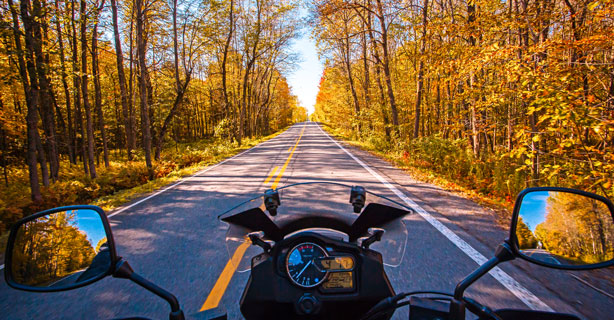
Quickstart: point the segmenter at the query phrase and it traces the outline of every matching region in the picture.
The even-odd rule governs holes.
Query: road
[[[364,152],[344,145],[329,137],[315,122],[295,124],[280,135],[240,154],[148,196],[132,202],[109,214],[119,255],[123,256],[137,272],[176,295],[186,315],[196,313],[202,308],[214,311],[227,310],[230,319],[240,319],[238,303],[249,274],[236,272],[227,266],[229,257],[224,240],[226,226],[215,219],[217,215],[249,197],[262,192],[274,185],[281,186],[296,182],[330,180],[352,185],[362,185],[369,191],[389,196],[414,207],[419,213],[405,218],[409,236],[403,262],[399,268],[386,268],[395,291],[426,290],[453,291],[455,284],[475,269],[480,261],[491,257],[496,245],[506,237],[506,232],[494,226],[494,218],[478,206],[430,185],[417,182],[387,163]],[[67,292],[40,294],[12,290],[1,280],[0,285],[0,313],[4,319],[86,319],[142,316],[157,319],[167,319],[169,308],[164,301],[126,280],[106,278],[90,286]],[[579,282],[563,272],[534,267],[523,261],[507,263],[468,289],[468,295],[493,308],[523,308],[550,309],[578,314],[591,319],[606,319],[614,301]],[[395,313],[395,319],[407,319],[407,307]]]
[[[551,253],[546,250],[542,249],[525,249],[521,251],[525,255],[538,260],[541,261],[548,263],[561,264]]]

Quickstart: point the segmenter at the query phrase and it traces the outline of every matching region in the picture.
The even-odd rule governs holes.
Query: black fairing
[[[360,237],[367,233],[368,228],[375,227],[381,227],[410,213],[409,211],[404,210],[376,203],[369,203],[363,211],[353,222],[344,220],[338,215],[328,215],[324,212],[317,215],[294,219],[285,223],[277,224],[270,219],[260,208],[254,208],[232,215],[221,218],[222,221],[232,224],[240,226],[252,231],[263,231],[266,237],[274,241],[279,241],[286,235],[306,228],[323,227],[329,228],[340,231],[349,235],[349,241],[353,242]]]
[[[381,254],[375,251],[363,249],[353,244],[328,238],[312,232],[304,232],[278,242],[269,254],[263,253],[253,258],[250,277],[241,299],[241,312],[246,319],[358,319],[379,301],[394,295],[394,291],[385,273]],[[335,293],[325,293],[320,286],[313,288],[302,288],[295,285],[289,279],[285,270],[285,260],[288,249],[302,242],[312,242],[324,247],[333,247],[336,253],[353,255],[356,260],[354,272],[355,289],[351,292]],[[321,304],[317,313],[309,315],[301,314],[298,302],[305,294],[314,296]]]

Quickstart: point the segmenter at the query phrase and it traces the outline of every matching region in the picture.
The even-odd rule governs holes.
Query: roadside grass
[[[324,130],[336,138],[370,153],[375,156],[393,163],[397,168],[401,169],[407,173],[413,178],[419,181],[433,184],[447,191],[453,192],[464,198],[469,199],[489,209],[494,215],[498,224],[503,227],[508,227],[513,207],[513,200],[508,197],[497,196],[490,193],[481,192],[470,183],[462,179],[451,179],[431,169],[427,166],[418,161],[412,161],[403,150],[384,150],[373,143],[369,141],[361,141],[347,135],[340,130],[331,127],[326,124],[320,123]]]
[[[109,169],[102,164],[97,168],[98,177],[94,180],[85,175],[81,165],[72,165],[64,160],[61,167],[61,178],[48,187],[42,188],[43,202],[35,205],[31,200],[27,173],[27,169],[12,170],[9,187],[0,189],[0,259],[2,259],[8,237],[8,230],[12,224],[21,218],[40,211],[61,206],[79,204],[89,204],[96,205],[109,212],[126,203],[145,195],[233,156],[258,144],[273,138],[284,132],[285,128],[273,134],[257,138],[244,138],[241,145],[216,139],[207,139],[191,143],[175,144],[164,149],[160,161],[154,162],[154,179],[149,181],[147,170],[142,153],[136,153],[134,161],[129,162],[118,154],[112,154]]]

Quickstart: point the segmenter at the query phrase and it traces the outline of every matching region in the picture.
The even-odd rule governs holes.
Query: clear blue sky
[[[92,210],[86,209],[88,210],[78,210],[74,224],[80,231],[86,234],[87,238],[91,245],[95,248],[98,243],[102,238],[106,237],[106,233],[101,219],[98,213]]]
[[[528,194],[523,198],[521,208],[520,206],[519,214],[523,219],[525,223],[529,225],[530,230],[534,232],[537,225],[544,221],[545,221],[547,208],[547,200],[549,196],[549,191],[536,191]]]
[[[305,30],[302,37],[296,40],[293,46],[293,51],[299,55],[300,61],[297,69],[288,76],[288,81],[292,89],[293,94],[297,95],[301,105],[307,109],[309,114],[313,113],[318,89],[319,82],[323,72],[323,64],[319,61],[316,49],[315,42],[310,37],[310,30]]]

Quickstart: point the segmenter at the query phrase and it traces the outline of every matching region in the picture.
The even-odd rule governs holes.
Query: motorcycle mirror
[[[366,191],[363,187],[359,186],[353,186],[351,190],[350,199],[349,201],[353,206],[354,213],[360,213],[365,204],[366,198]]]
[[[528,188],[520,193],[515,204],[510,231],[510,240],[511,248],[515,255],[530,262],[547,267],[570,270],[583,270],[601,268],[614,265],[614,206],[610,200],[595,194],[573,189],[551,187]]]
[[[278,191],[273,189],[269,189],[265,191],[264,202],[265,206],[267,210],[271,216],[276,216],[277,214],[277,209],[280,205],[280,199]]]
[[[70,206],[52,209],[35,214],[18,221],[11,229],[8,241],[5,260],[5,278],[8,285],[16,289],[40,292],[49,292],[69,290],[87,285],[101,279],[110,274],[117,259],[114,243],[107,217],[101,209],[95,206]]]

